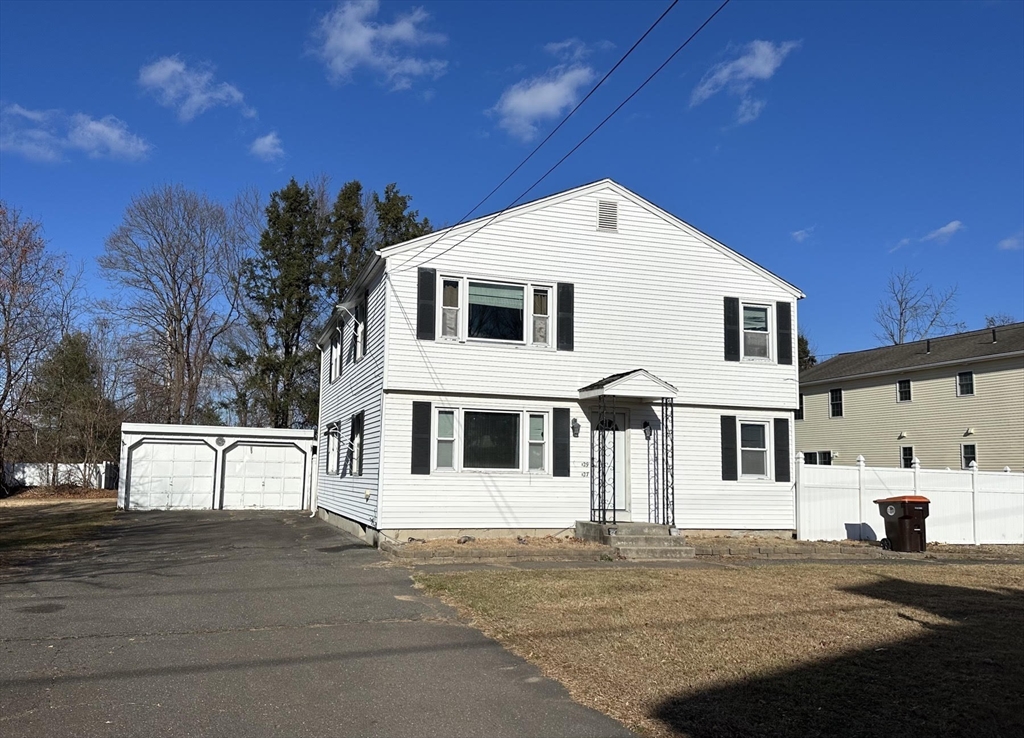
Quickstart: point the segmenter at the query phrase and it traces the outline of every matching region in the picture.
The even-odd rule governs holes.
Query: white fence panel
[[[103,486],[104,464],[79,464],[61,463],[56,465],[56,471],[53,464],[45,463],[10,463],[5,465],[4,474],[5,482],[12,486],[47,486],[61,484],[83,485],[86,481],[90,487],[99,488]]]
[[[930,500],[929,517],[926,522],[927,541],[964,544],[1001,543],[1024,543],[1024,474],[1004,472],[921,470],[916,461],[913,469],[872,468],[865,465],[861,456],[856,467],[805,465],[798,454],[796,496],[798,537],[802,540],[879,540],[885,536],[884,521],[874,500],[901,495],[922,495]]]

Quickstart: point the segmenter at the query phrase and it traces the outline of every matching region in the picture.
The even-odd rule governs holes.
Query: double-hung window
[[[913,468],[914,452],[914,446],[901,446],[901,467],[906,469]]]
[[[481,339],[520,342],[524,340],[524,296],[525,290],[523,286],[469,281],[468,286],[468,337],[472,339]]]
[[[533,471],[544,471],[546,466],[546,414],[529,414],[529,421],[528,470]]]
[[[364,301],[355,307],[354,316],[352,323],[352,339],[353,345],[352,350],[353,356],[353,360],[357,362],[363,357],[365,350],[365,333],[366,305]]]
[[[338,429],[336,425],[328,425],[325,432],[326,438],[326,474],[330,475],[334,475],[338,474],[339,458],[339,444]]]
[[[329,381],[332,382],[339,378],[341,374],[341,336],[335,331],[335,335],[332,339],[329,348],[328,356],[329,366]]]
[[[957,396],[974,396],[974,376],[973,371],[965,371],[957,374]]]
[[[550,345],[550,288],[535,287],[531,289],[533,294],[532,341],[533,345],[546,346]]]
[[[799,404],[798,408],[795,413],[795,420],[804,420],[804,394],[800,392],[799,397]]]
[[[348,451],[348,467],[350,476],[362,476],[363,464],[363,456],[364,414],[361,412],[351,417],[350,435]]]
[[[833,418],[842,417],[844,413],[843,402],[843,393],[842,389],[831,389],[829,392],[829,417]]]
[[[521,469],[520,448],[520,433],[521,413],[515,412],[467,411],[463,415],[463,469],[505,469],[516,470]]]
[[[743,358],[748,359],[767,359],[771,358],[770,343],[769,307],[761,305],[750,305],[744,304],[742,309],[743,321]]]
[[[912,396],[911,380],[907,379],[908,380],[898,380],[897,385],[897,402],[901,403],[906,402],[911,402]]]
[[[961,444],[961,463],[962,469],[969,470],[972,462],[977,466],[977,459],[976,444]]]
[[[455,466],[455,410],[438,410],[437,420],[436,443],[436,468],[442,470],[453,470]]]
[[[766,423],[748,423],[740,422],[740,442],[741,472],[742,476],[764,478],[769,476],[768,459],[768,435]]]
[[[460,280],[454,279],[443,279],[442,284],[442,292],[441,337],[450,340],[457,340],[460,335]]]

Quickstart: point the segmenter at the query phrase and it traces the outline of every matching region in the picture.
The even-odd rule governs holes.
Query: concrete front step
[[[602,543],[609,543],[617,537],[626,536],[655,536],[665,538],[670,537],[671,530],[669,526],[644,523],[625,522],[613,524],[609,523],[605,524],[586,521],[577,521],[575,528],[577,536],[584,539],[598,541]]]
[[[616,551],[627,560],[674,560],[691,559],[695,557],[695,549],[691,546],[674,546],[670,547],[658,546],[618,546]]]
[[[681,536],[657,535],[615,535],[604,538],[608,545],[619,547],[624,546],[657,547],[678,547],[686,545],[685,539]]]

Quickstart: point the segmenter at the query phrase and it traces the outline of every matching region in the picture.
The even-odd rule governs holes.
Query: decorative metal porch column
[[[602,395],[599,399],[598,413],[591,437],[591,454],[590,469],[591,491],[591,521],[601,523],[616,523],[615,454],[616,443],[614,406],[609,407],[606,396]]]
[[[663,513],[661,522],[666,525],[675,527],[674,486],[674,399],[670,397],[664,397],[661,402],[662,418],[661,438],[662,488]]]

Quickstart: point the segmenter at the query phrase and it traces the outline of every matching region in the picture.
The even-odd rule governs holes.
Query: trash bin
[[[881,542],[883,549],[904,552],[924,552],[926,548],[926,536],[925,519],[929,514],[929,500],[922,496],[909,495],[880,499],[875,501],[885,522],[885,537]]]

